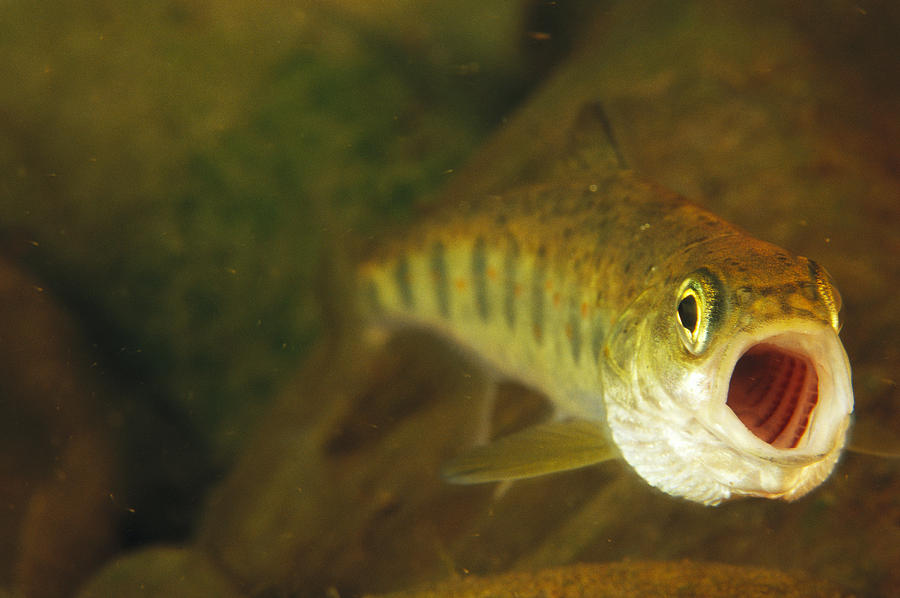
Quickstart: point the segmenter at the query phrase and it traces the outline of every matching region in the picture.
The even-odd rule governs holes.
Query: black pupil
[[[678,306],[678,316],[683,327],[692,333],[696,332],[696,328],[698,319],[698,312],[696,298],[692,295],[686,295],[680,302]]]

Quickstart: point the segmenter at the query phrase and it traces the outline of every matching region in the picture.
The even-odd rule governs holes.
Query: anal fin
[[[618,457],[618,450],[604,432],[601,424],[583,420],[550,421],[501,438],[487,445],[475,447],[448,462],[442,470],[443,477],[451,483],[471,484],[527,478],[584,467]]]

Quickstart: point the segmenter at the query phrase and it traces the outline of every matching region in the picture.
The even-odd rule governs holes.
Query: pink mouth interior
[[[744,353],[735,366],[730,381],[727,404],[749,430],[759,438],[776,448],[795,448],[808,427],[810,415],[818,400],[818,377],[814,366],[807,357],[767,343],[762,343],[752,347]]]

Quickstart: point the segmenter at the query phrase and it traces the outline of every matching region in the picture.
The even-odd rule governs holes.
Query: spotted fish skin
[[[499,196],[450,200],[403,232],[368,249],[357,270],[358,305],[366,321],[381,327],[423,326],[471,351],[496,372],[541,390],[563,415],[596,423],[597,430],[646,481],[667,493],[710,505],[741,495],[795,499],[827,479],[843,448],[853,402],[848,360],[837,336],[840,299],[825,270],[809,260],[752,237],[674,193],[641,180],[626,170],[527,186]],[[754,378],[766,368],[779,370],[761,379],[777,381],[761,387],[749,381],[732,385],[732,375]],[[681,302],[686,292],[695,296],[693,318]],[[583,426],[572,438],[585,437]],[[749,366],[744,353],[756,356]],[[546,459],[555,466],[566,459]],[[780,370],[789,367],[805,375]]]
[[[475,352],[503,374],[537,387],[571,413],[601,417],[604,403],[597,399],[598,368],[607,336],[617,318],[642,290],[646,279],[660,266],[659,254],[666,255],[711,238],[738,234],[736,229],[677,196],[623,173],[613,180],[596,181],[590,178],[569,184],[536,186],[476,201],[452,204],[410,229],[401,241],[389,242],[372,253],[360,268],[365,311],[372,320],[428,327]],[[594,401],[582,400],[592,394]]]

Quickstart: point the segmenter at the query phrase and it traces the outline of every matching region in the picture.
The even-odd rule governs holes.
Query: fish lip
[[[710,431],[726,445],[743,454],[752,456],[760,461],[798,467],[823,460],[843,448],[853,404],[849,362],[839,338],[831,327],[817,322],[801,321],[763,327],[737,335],[712,365],[717,370],[706,422]],[[727,404],[732,375],[740,359],[752,348],[764,343],[805,356],[814,367],[818,378],[819,400],[810,414],[806,428],[796,445],[791,448],[776,448],[758,437],[743,423]]]

